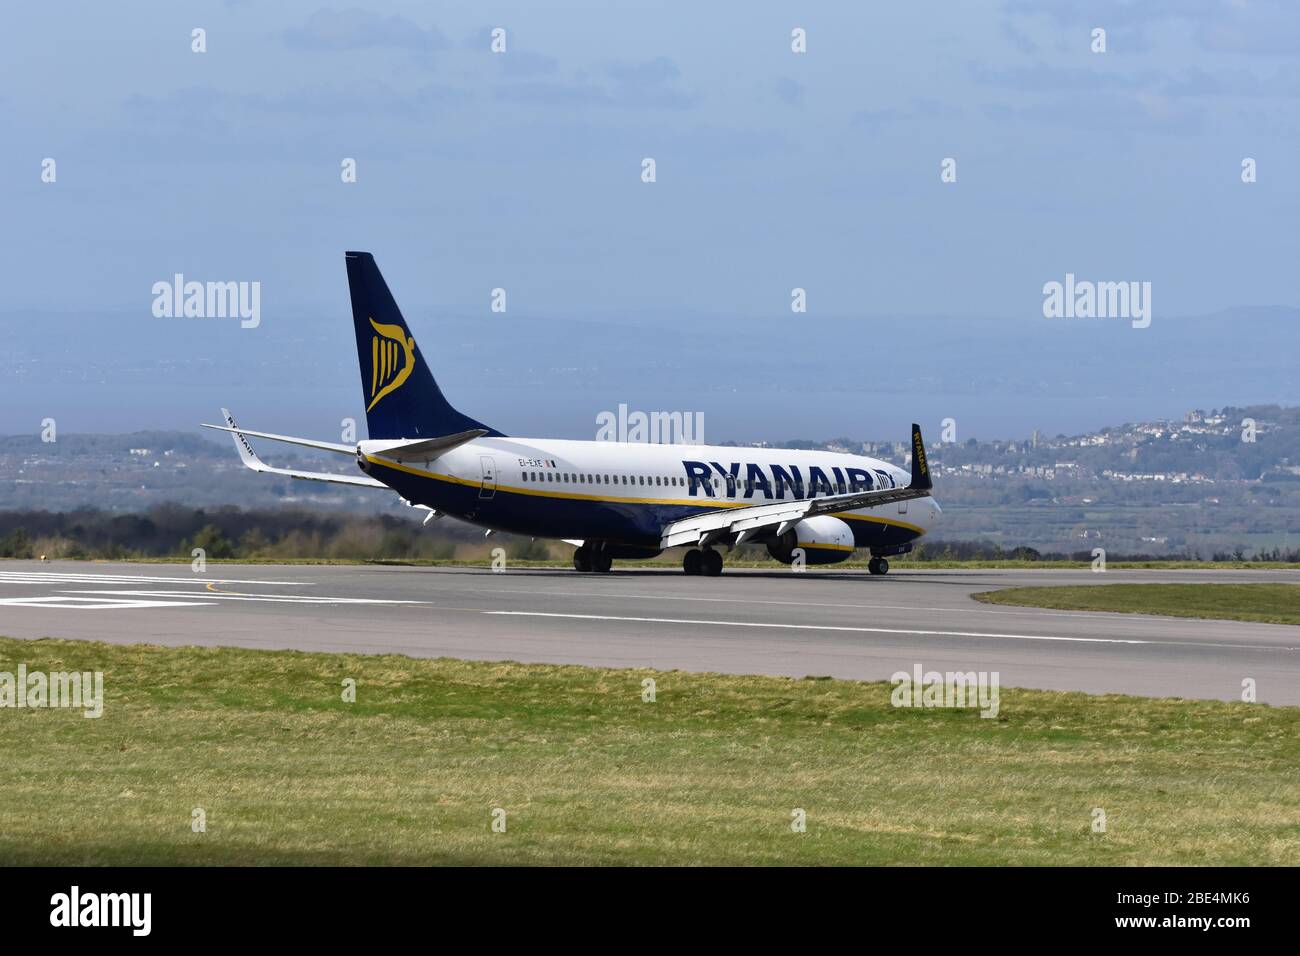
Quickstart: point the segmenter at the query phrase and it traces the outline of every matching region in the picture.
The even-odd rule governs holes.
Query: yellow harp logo
[[[406,336],[400,326],[393,324],[378,324],[370,317],[370,323],[376,334],[372,338],[372,373],[370,395],[372,400],[365,411],[369,412],[383,398],[400,387],[411,374],[414,364],[414,339]]]

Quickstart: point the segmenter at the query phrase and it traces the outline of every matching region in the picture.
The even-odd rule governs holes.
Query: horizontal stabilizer
[[[343,446],[331,446],[324,443],[316,443],[305,440],[254,432],[245,432],[239,428],[228,410],[221,409],[228,427],[207,426],[232,433],[237,451],[244,465],[253,471],[281,475],[297,479],[387,489],[387,485],[365,475],[348,475],[277,468],[263,463],[247,441],[246,434],[315,447],[323,447],[327,450],[336,450],[341,447],[349,454],[353,454],[353,449]]]
[[[350,456],[354,455],[356,450],[355,446],[314,440],[237,428],[230,425],[226,426],[213,425],[204,423],[201,427],[229,432],[237,435],[242,435],[260,438],[298,445]],[[228,410],[222,409],[223,415],[227,421],[233,425],[233,421]]]

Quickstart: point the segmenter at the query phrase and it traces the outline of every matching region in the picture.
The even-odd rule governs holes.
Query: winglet
[[[239,431],[238,427],[229,410],[221,408],[223,418],[231,430],[237,451],[242,461],[245,466],[256,471],[261,471],[264,467],[261,461],[253,450],[246,437]]]
[[[911,477],[909,488],[920,490],[927,490],[932,488],[932,482],[925,453],[925,449],[920,427],[917,423],[912,423],[912,448]]]

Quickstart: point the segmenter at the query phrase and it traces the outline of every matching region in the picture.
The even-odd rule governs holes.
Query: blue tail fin
[[[345,253],[369,438],[374,439],[405,438],[433,438],[475,429],[486,429],[489,436],[501,433],[459,412],[448,403],[436,383],[371,254],[351,251]]]

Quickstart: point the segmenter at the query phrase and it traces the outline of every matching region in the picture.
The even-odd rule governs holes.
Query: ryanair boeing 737
[[[613,559],[650,559],[669,547],[688,546],[682,564],[687,574],[719,575],[724,562],[720,550],[748,542],[763,543],[773,558],[784,563],[830,564],[846,560],[857,549],[869,549],[872,574],[886,574],[889,556],[906,553],[939,517],[919,425],[912,424],[910,472],[873,458],[817,451],[514,438],[458,412],[446,401],[370,253],[347,252],[346,261],[369,437],[354,446],[246,430],[223,409],[226,426],[205,425],[232,433],[242,462],[252,470],[302,479],[392,490],[412,505],[429,509],[428,519],[445,514],[493,531],[564,540],[574,546],[575,570],[609,572]],[[355,457],[361,474],[347,475],[274,468],[260,461],[248,441],[250,435]]]

